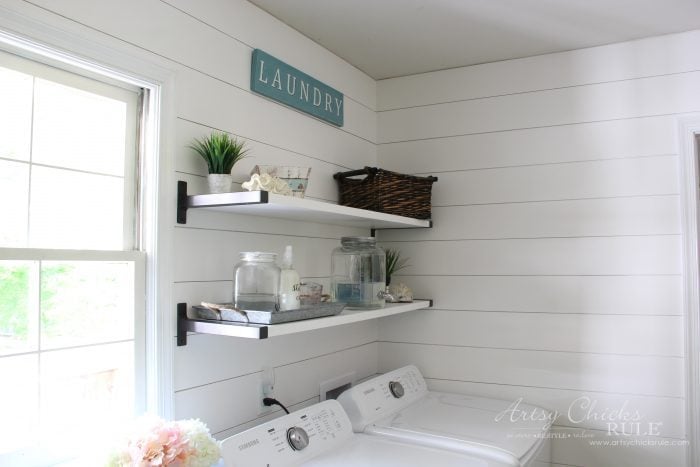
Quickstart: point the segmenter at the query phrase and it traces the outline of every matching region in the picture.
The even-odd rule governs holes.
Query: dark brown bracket
[[[177,303],[177,346],[183,346],[187,345],[187,303]]]
[[[177,224],[186,224],[187,222],[188,199],[187,188],[187,182],[183,181],[178,181],[177,190]]]

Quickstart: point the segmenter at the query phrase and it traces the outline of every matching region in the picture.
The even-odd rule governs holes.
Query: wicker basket
[[[432,184],[439,179],[432,176],[422,177],[407,175],[372,167],[365,167],[364,169],[335,173],[334,178],[339,182],[340,205],[404,216],[419,219],[431,219],[431,192]],[[362,179],[352,178],[360,175],[367,175]]]

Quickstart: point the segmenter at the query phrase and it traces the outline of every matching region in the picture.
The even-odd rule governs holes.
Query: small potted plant
[[[245,146],[245,142],[222,132],[214,132],[207,137],[200,139],[195,139],[194,143],[188,146],[203,158],[207,164],[209,173],[208,178],[209,189],[210,193],[221,193],[230,192],[232,183],[231,170],[236,163],[245,157],[248,150]]]
[[[388,287],[391,283],[391,276],[396,272],[407,267],[408,266],[406,258],[402,258],[400,251],[395,249],[388,248],[385,249],[386,271],[386,286]]]
[[[408,266],[406,258],[402,258],[399,250],[389,248],[385,249],[386,288],[384,296],[386,301],[391,303],[402,302],[413,302],[413,294],[412,290],[402,283],[396,284],[391,284],[392,275],[398,271],[407,267]]]

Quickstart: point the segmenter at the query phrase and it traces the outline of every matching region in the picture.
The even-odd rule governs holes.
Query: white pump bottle
[[[288,245],[285,249],[283,257],[280,279],[279,296],[280,311],[292,310],[300,308],[299,293],[299,289],[300,277],[296,270],[292,267],[293,257],[292,245]]]

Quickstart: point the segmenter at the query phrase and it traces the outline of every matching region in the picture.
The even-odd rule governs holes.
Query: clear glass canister
[[[234,295],[233,299],[235,307],[240,310],[279,311],[279,296],[280,268],[275,264],[276,253],[258,252],[241,252],[239,261],[234,268]]]
[[[332,254],[331,287],[331,292],[335,301],[344,302],[351,308],[365,309],[382,308],[385,304],[384,294],[385,286],[385,252],[377,246],[375,237],[341,237],[341,246],[335,249]]]

